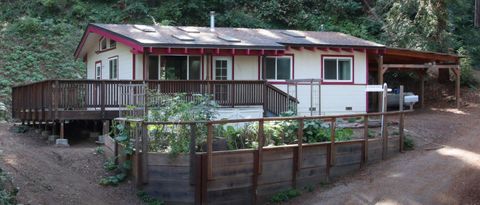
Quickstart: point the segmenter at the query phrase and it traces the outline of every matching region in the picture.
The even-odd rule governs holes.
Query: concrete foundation
[[[69,147],[68,139],[56,139],[55,144],[55,146],[60,147]]]

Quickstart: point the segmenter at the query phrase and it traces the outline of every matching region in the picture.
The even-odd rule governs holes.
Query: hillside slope
[[[241,0],[237,1],[225,0],[168,0],[164,1],[146,0],[107,0],[103,1],[83,0],[32,0],[28,1],[0,0],[0,101],[10,104],[11,85],[51,78],[81,78],[86,75],[83,63],[73,58],[73,53],[87,23],[125,23],[152,24],[156,22],[162,24],[208,26],[208,12],[212,10],[217,12],[217,26],[276,28],[284,28],[306,30],[319,30],[338,31],[391,46],[446,52],[452,50],[466,56],[463,67],[467,71],[471,65],[478,67],[480,61],[480,32],[473,27],[473,1],[469,0],[401,0],[325,0],[321,1],[307,0]],[[468,70],[463,79],[464,84],[473,84]]]

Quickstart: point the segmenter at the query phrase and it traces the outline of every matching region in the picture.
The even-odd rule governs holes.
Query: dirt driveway
[[[480,107],[469,107],[461,110],[428,110],[409,115],[406,120],[406,129],[419,135],[423,139],[415,139],[420,146],[416,150],[405,153],[369,167],[353,176],[345,178],[325,187],[321,187],[314,191],[292,201],[288,204],[414,204],[480,204]]]
[[[368,167],[353,176],[344,178],[333,184],[321,187],[311,193],[306,193],[288,204],[480,204],[480,107],[471,107],[463,110],[428,110],[409,115],[406,119],[406,130],[422,137],[414,139],[420,147],[413,151],[398,155],[390,159]],[[96,146],[91,142],[86,141],[74,144],[69,148],[57,148],[46,144],[33,132],[18,134],[9,131],[11,124],[0,124],[0,149],[1,157],[0,166],[8,171],[14,180],[14,184],[20,188],[18,199],[22,204],[142,204],[137,198],[130,182],[124,183],[118,187],[103,187],[97,184],[101,177],[106,174],[102,167],[102,156],[94,154]]]
[[[95,144],[91,141],[74,142],[70,148],[58,148],[51,145],[47,145],[36,133],[32,131],[22,134],[18,134],[10,131],[12,124],[0,124],[0,145],[1,159],[0,166],[7,171],[12,178],[15,186],[19,187],[18,202],[22,204],[62,204],[111,205],[130,204],[142,204],[136,197],[136,192],[132,187],[131,182],[126,182],[117,187],[103,187],[97,184],[102,177],[107,174],[103,169],[103,156],[95,153]]]

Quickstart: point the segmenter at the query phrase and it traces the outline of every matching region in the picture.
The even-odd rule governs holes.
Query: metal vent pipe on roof
[[[215,31],[215,11],[210,11],[210,31],[213,32]]]

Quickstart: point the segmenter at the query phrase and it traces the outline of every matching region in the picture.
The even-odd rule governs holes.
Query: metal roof
[[[191,27],[193,26],[184,27],[152,25],[148,26],[144,25],[120,24],[91,24],[88,26],[95,26],[113,34],[116,34],[137,42],[146,47],[208,47],[246,47],[272,49],[282,49],[289,45],[312,46],[334,46],[357,47],[374,47],[381,48],[385,47],[384,45],[362,39],[338,32],[297,31],[293,30],[262,29],[242,28],[230,28],[218,27],[212,32],[209,27]],[[193,41],[183,41],[174,37],[179,35],[192,37]],[[227,36],[233,39],[238,39],[238,41],[228,41],[217,36]],[[147,32],[137,28],[153,28],[156,32]]]

